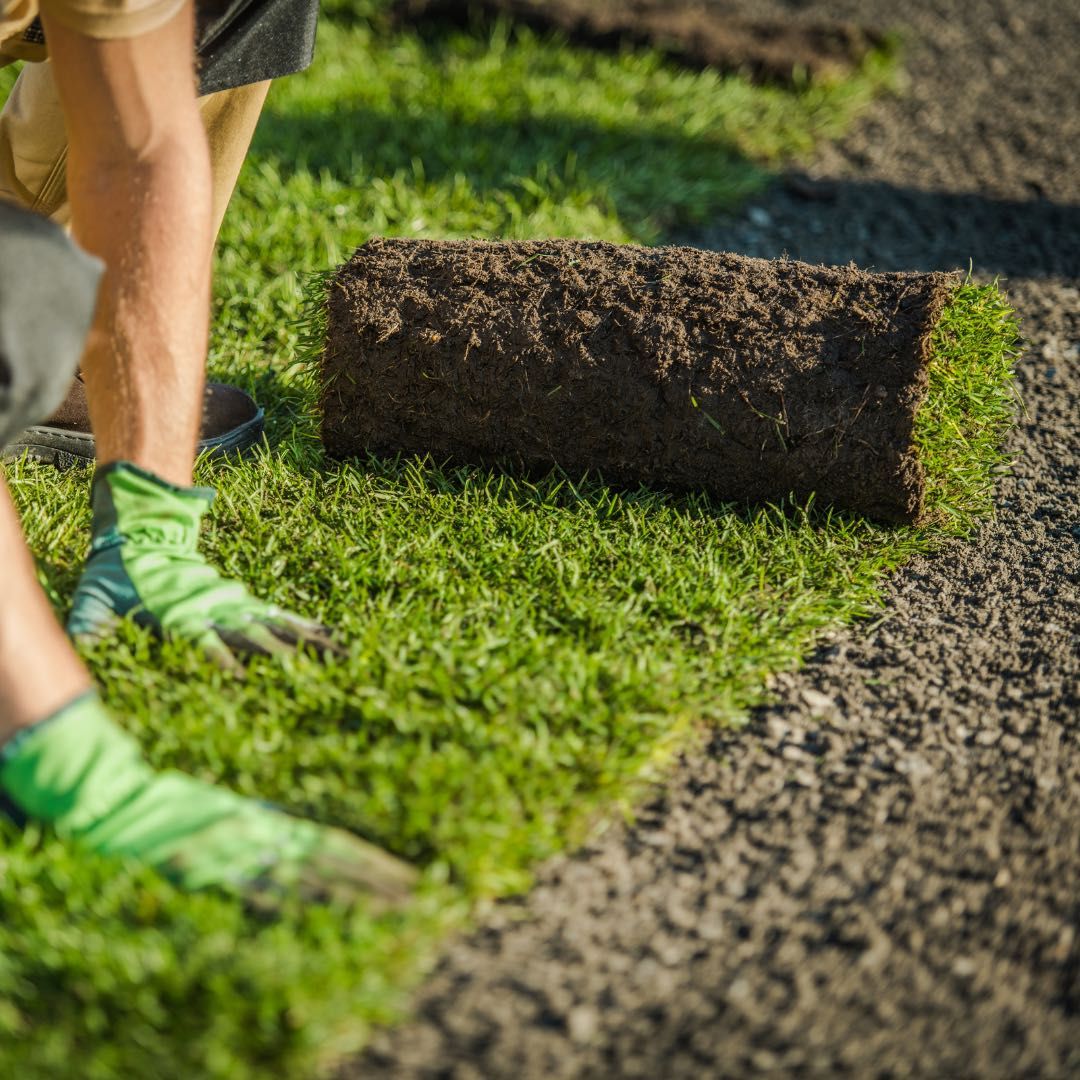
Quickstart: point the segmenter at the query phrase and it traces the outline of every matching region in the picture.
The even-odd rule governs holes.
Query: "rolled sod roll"
[[[321,360],[324,444],[332,457],[413,453],[455,463],[505,464],[533,471],[558,466],[576,479],[586,472],[610,484],[675,490],[702,489],[725,501],[771,502],[809,498],[888,522],[918,524],[927,520],[925,449],[940,453],[933,436],[919,440],[916,419],[927,398],[938,323],[962,287],[959,274],[873,272],[749,258],[682,247],[648,248],[593,242],[447,242],[374,239],[363,245],[331,281],[327,297],[327,337]],[[1005,327],[1007,309],[1000,302],[993,315]],[[1002,417],[997,414],[990,439],[1000,439]],[[999,384],[1005,376],[988,370],[987,379]]]

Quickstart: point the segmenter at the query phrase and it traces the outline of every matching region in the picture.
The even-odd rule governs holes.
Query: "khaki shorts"
[[[0,200],[12,201],[66,226],[71,218],[67,194],[67,137],[64,118],[50,62],[26,64],[0,113]],[[268,81],[210,94],[200,99],[199,106],[209,145],[212,175],[214,228],[219,228],[250,144],[269,86]]]
[[[65,225],[70,217],[66,186],[67,137],[62,109],[43,41],[32,41],[40,0],[0,0],[0,67],[17,60],[28,60],[0,114],[0,200],[16,203]],[[219,226],[250,143],[270,83],[264,82],[207,95],[199,103],[210,146],[215,226]],[[190,0],[42,0],[46,11],[70,25],[96,37],[137,36],[167,22]]]
[[[42,8],[51,17],[71,29],[95,38],[127,38],[146,33],[165,24],[181,10],[186,0],[0,0],[0,63],[17,59],[36,61],[44,59],[46,54],[44,40],[35,21]]]

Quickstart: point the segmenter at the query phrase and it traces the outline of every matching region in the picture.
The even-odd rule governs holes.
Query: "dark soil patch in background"
[[[870,274],[856,269],[816,267],[789,260],[766,261],[687,248],[653,248],[572,241],[519,242],[374,240],[362,246],[333,282],[323,376],[323,439],[333,456],[408,453],[479,465],[505,463],[545,472],[557,464],[574,478],[589,473],[619,485],[706,490],[722,500],[767,503],[795,494],[890,522],[916,523],[922,515],[925,477],[913,441],[914,414],[926,396],[931,334],[959,279],[945,274]]]
[[[802,22],[794,24],[783,18],[750,17],[748,12],[732,13],[695,0],[398,0],[392,11],[398,23],[416,26],[425,23],[483,26],[500,16],[543,33],[560,32],[573,42],[594,48],[615,49],[626,46],[642,46],[657,49],[676,61],[694,68],[714,67],[726,71],[738,71],[760,81],[789,82],[795,77],[839,78],[851,73],[872,49],[883,44],[882,35],[850,21]]]
[[[999,517],[973,541],[917,561],[887,584],[882,621],[836,635],[801,673],[778,680],[776,706],[758,711],[748,732],[717,735],[706,753],[690,758],[632,828],[616,827],[585,851],[547,866],[529,897],[497,906],[475,933],[455,943],[418,997],[416,1020],[379,1038],[345,1075],[365,1078],[674,1078],[787,1076],[1063,1078],[1080,1074],[1080,137],[1080,9],[1070,0],[911,0],[830,0],[811,4],[722,0],[724,12],[897,21],[910,29],[910,93],[875,105],[849,137],[821,152],[802,177],[716,227],[708,242],[759,256],[790,255],[888,270],[973,266],[981,278],[1002,273],[1029,343],[1018,370],[1027,411],[1013,440],[1015,472],[999,489]]]

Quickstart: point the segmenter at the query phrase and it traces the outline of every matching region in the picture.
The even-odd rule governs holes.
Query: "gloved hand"
[[[75,640],[100,638],[118,618],[130,614],[139,622],[164,635],[187,638],[197,643],[225,667],[234,665],[233,654],[271,654],[287,652],[299,644],[309,645],[321,652],[339,652],[326,626],[293,615],[252,596],[242,584],[223,579],[197,550],[200,523],[214,496],[213,488],[178,488],[131,464],[122,462],[98,468],[92,487],[92,542],[87,564],[76,589],[67,629]]]
[[[403,905],[417,880],[413,868],[343,830],[316,825],[174,771],[156,772],[144,761],[134,740],[112,723],[95,694],[86,694],[45,721],[19,733],[0,749],[0,801],[10,813],[51,825],[59,835],[100,854],[126,857],[151,866],[186,890],[220,889],[243,897],[256,907],[271,909],[290,893],[313,902],[351,903],[363,899],[374,911]]]

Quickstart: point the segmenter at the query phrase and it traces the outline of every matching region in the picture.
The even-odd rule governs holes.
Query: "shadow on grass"
[[[672,227],[705,223],[715,212],[734,207],[767,184],[770,174],[739,151],[732,140],[720,134],[689,135],[657,127],[593,124],[569,117],[473,118],[438,109],[405,115],[354,104],[331,114],[291,114],[268,109],[259,126],[254,147],[257,157],[271,163],[283,180],[305,170],[353,187],[404,176],[411,185],[443,188],[442,201],[448,212],[447,229],[453,231],[454,184],[466,186],[469,201],[515,197],[536,204],[567,202],[576,209],[589,202],[611,210],[629,235],[643,242],[656,242]],[[430,199],[438,211],[438,195]]]

